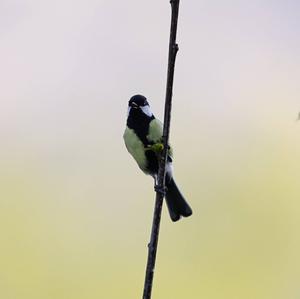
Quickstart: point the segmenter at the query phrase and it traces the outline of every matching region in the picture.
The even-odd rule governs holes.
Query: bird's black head
[[[131,97],[128,104],[129,106],[130,107],[135,109],[146,106],[149,106],[149,104],[146,97],[145,97],[141,95],[135,95]]]
[[[149,102],[148,104],[147,98],[141,95],[135,95],[131,97],[128,104],[128,117],[136,120],[139,119],[149,118],[152,119],[154,118],[152,111],[150,109]]]

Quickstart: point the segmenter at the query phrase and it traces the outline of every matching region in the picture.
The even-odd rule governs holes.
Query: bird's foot
[[[161,143],[154,143],[156,144],[148,145],[146,148],[146,150],[150,150],[156,153],[159,153],[163,151],[164,147],[165,146]]]
[[[165,196],[167,191],[167,187],[166,186],[162,187],[164,186],[155,185],[154,188],[155,192],[162,194],[164,196]]]

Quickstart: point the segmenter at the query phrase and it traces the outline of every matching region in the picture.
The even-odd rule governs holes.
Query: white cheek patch
[[[141,109],[143,112],[145,114],[150,117],[153,115],[153,114],[150,109],[150,106],[148,105],[144,106],[142,106]]]

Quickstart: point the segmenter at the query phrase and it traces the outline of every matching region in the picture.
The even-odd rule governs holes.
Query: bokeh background
[[[0,143],[0,297],[4,299],[54,299],[141,298],[154,200],[152,179],[143,175],[127,153],[122,140],[129,96],[138,93],[146,95],[158,117],[162,118],[166,76],[170,9],[168,1],[106,1],[98,0],[74,1],[0,0],[0,7]],[[171,141],[175,149],[175,171],[177,180],[194,210],[194,216],[174,224],[170,220],[164,207],[153,293],[153,298],[258,299],[296,299],[300,297],[300,182],[300,122],[296,120],[300,109],[300,1],[282,1],[220,1],[181,1],[178,34],[180,50],[177,58],[171,131]]]

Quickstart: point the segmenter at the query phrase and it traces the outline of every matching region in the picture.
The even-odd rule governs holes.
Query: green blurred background
[[[0,116],[0,299],[54,299],[141,298],[154,201],[153,180],[142,174],[126,151],[122,138],[126,117],[127,101],[132,94],[141,93],[147,96],[157,116],[162,118],[165,89],[170,10],[168,1],[73,1],[1,0],[0,5],[0,63],[1,67]],[[175,149],[175,172],[178,183],[194,210],[194,216],[175,224],[171,222],[164,206],[152,298],[259,299],[300,299],[300,183],[300,122],[296,121],[300,106],[300,1],[240,1],[181,1],[178,38],[180,49],[177,58],[171,131],[171,141]]]

